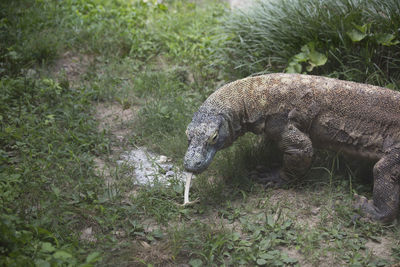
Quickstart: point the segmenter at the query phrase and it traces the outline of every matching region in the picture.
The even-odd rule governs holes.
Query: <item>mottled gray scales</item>
[[[313,153],[313,147],[330,149],[377,162],[374,171],[374,194],[373,201],[368,201],[364,198],[359,199],[358,206],[368,215],[374,219],[384,221],[391,221],[398,214],[399,204],[399,176],[400,162],[399,158],[400,130],[400,93],[384,88],[323,77],[294,74],[270,74],[239,80],[228,84],[215,91],[201,106],[195,114],[187,129],[189,144],[184,163],[186,169],[193,172],[202,172],[208,167],[217,151],[230,145],[239,137],[249,131],[257,134],[261,134],[277,142],[283,153],[283,167],[271,176],[271,180],[286,179],[304,174],[310,166]]]

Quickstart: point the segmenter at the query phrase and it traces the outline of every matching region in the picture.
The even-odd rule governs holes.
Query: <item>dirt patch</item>
[[[384,259],[386,260],[390,260],[392,259],[391,255],[392,249],[393,244],[394,244],[393,240],[390,239],[386,237],[381,237],[380,240],[376,241],[369,240],[365,245],[368,250],[374,255]]]
[[[69,82],[73,84],[77,83],[82,75],[86,73],[88,66],[94,61],[94,57],[90,55],[75,54],[69,51],[64,53],[60,59],[56,61],[53,71],[56,73],[64,73]]]
[[[97,237],[96,239],[95,234],[92,227],[88,227],[88,228],[83,229],[79,238],[80,240],[88,242],[93,243],[97,242]]]
[[[113,184],[114,183],[114,179],[111,178],[110,168],[103,159],[99,158],[95,158],[94,161],[96,173],[98,175],[104,177],[107,186],[109,186]]]
[[[133,252],[132,255],[135,255],[134,260],[130,266],[149,266],[142,263],[147,263],[151,262],[155,266],[177,266],[172,264],[174,261],[174,255],[168,242],[153,242],[150,244],[145,241],[138,241],[135,246],[132,247]]]
[[[311,206],[309,196],[305,192],[301,192],[290,189],[277,189],[272,191],[269,200],[270,203],[274,205],[278,205],[283,208],[287,209],[296,214],[296,224],[302,227],[310,228],[314,228],[318,224],[320,220],[319,216],[320,209],[319,207]]]
[[[125,110],[122,105],[117,102],[112,103],[99,103],[96,107],[96,117],[99,122],[99,131],[107,130],[111,131],[111,134],[121,141],[128,135],[131,130],[126,124],[133,121],[137,114],[139,107],[137,106],[133,106]]]
[[[115,180],[112,174],[115,172],[116,166],[107,162],[108,160],[115,161],[114,158],[123,151],[123,147],[125,147],[126,139],[131,131],[129,123],[133,121],[138,111],[138,107],[132,107],[128,109],[124,109],[122,105],[117,102],[111,103],[97,103],[95,110],[95,117],[99,123],[98,128],[99,132],[108,131],[113,136],[114,140],[111,145],[112,154],[108,159],[98,157],[100,158],[94,158],[95,168],[98,175],[104,177],[107,186],[114,184]]]
[[[135,106],[125,109],[117,102],[112,103],[99,103],[96,107],[96,117],[99,122],[99,131],[107,130],[115,137],[116,141],[112,145],[111,149],[114,155],[111,156],[114,167],[125,168],[129,169],[129,175],[135,178],[131,181],[138,185],[153,185],[157,183],[169,184],[171,180],[177,180],[183,182],[188,174],[181,171],[173,165],[168,157],[163,155],[158,155],[149,151],[143,147],[132,147],[132,145],[127,145],[127,137],[130,137],[132,123],[138,113],[139,107]],[[103,159],[97,158],[95,161],[97,172],[105,177],[107,184],[112,184],[114,180],[110,174],[110,168]],[[131,149],[124,150],[127,147]]]

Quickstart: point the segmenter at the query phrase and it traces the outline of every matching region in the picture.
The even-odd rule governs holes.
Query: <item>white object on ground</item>
[[[130,151],[127,151],[121,155],[121,160],[116,161],[118,165],[124,165],[129,166],[134,168],[133,172],[133,176],[135,177],[134,183],[138,185],[148,185],[152,186],[156,183],[169,184],[171,180],[177,180],[183,183],[185,179],[189,173],[187,172],[177,170],[173,171],[174,167],[169,161],[167,157],[162,155],[161,156],[150,152],[145,148],[139,147]]]
[[[178,170],[172,171],[174,167],[169,161],[171,161],[167,157],[162,155],[161,156],[150,152],[145,148],[137,147],[136,149],[126,152],[121,155],[121,160],[116,161],[118,165],[124,165],[134,167],[133,174],[135,178],[134,183],[138,185],[147,185],[152,186],[156,183],[160,183],[168,185],[172,179],[177,180],[183,183],[186,177],[184,196],[184,203],[178,205],[183,206],[190,205],[198,202],[200,200],[189,201],[189,194],[193,173]]]

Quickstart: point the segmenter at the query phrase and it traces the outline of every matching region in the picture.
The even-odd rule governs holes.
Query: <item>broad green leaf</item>
[[[302,69],[302,68],[301,64],[295,62],[291,62],[287,68],[286,69],[286,73],[301,73]]]
[[[260,258],[266,260],[270,260],[274,258],[274,255],[272,255],[269,253],[262,253],[257,256]]]
[[[11,59],[16,60],[20,58],[19,54],[18,53],[14,51],[10,51],[8,54],[8,55]]]
[[[51,188],[54,193],[55,194],[57,198],[59,198],[61,191],[59,188],[53,185],[51,185]]]
[[[271,240],[267,238],[266,238],[262,240],[261,241],[259,245],[259,249],[263,251],[268,250],[271,246]]]
[[[160,113],[164,115],[168,113],[168,107],[166,106],[162,106],[160,110]]]
[[[232,241],[236,241],[240,239],[240,233],[236,232],[235,231],[232,235]]]
[[[285,70],[286,73],[296,73],[295,69],[291,66],[288,66]]]
[[[298,262],[298,260],[294,258],[290,258],[288,255],[284,254],[283,253],[282,258],[283,262],[289,264]]]
[[[54,258],[62,260],[65,260],[69,258],[72,258],[72,255],[65,251],[60,250],[56,252],[53,255]]]
[[[304,44],[301,48],[301,51],[307,54],[310,53],[310,48],[307,43],[305,46]]]
[[[309,54],[308,56],[308,53],[304,52],[303,52],[296,54],[294,57],[294,61],[299,62],[306,62],[308,58]]]
[[[0,28],[4,28],[2,27],[6,28],[7,26],[8,21],[7,18],[3,18],[1,19],[0,20]]]
[[[384,86],[385,87],[391,89],[395,89],[396,88],[395,84],[391,83],[389,83]]]
[[[268,262],[266,260],[262,259],[257,259],[257,261],[256,261],[258,265],[264,265]]]
[[[327,61],[327,57],[323,54],[316,51],[312,51],[310,54],[309,59],[310,57],[310,62],[316,66],[320,66],[324,65]]]
[[[45,229],[40,227],[36,227],[35,229],[39,234],[44,235],[53,239],[56,246],[57,247],[59,246],[59,242],[58,241],[51,232]]]
[[[310,72],[314,69],[315,65],[311,63],[309,63],[311,64],[306,67],[307,72]]]
[[[198,259],[193,259],[189,261],[189,264],[193,267],[199,267],[203,265],[203,264],[202,260]]]
[[[51,266],[50,263],[44,260],[40,259],[36,260],[35,261],[35,266],[38,267],[49,267]]]
[[[47,242],[43,242],[42,245],[41,251],[46,252],[53,252],[55,249],[51,243]]]
[[[163,11],[167,11],[168,9],[169,8],[165,5],[163,4],[159,4],[157,5],[158,9],[159,9]]]
[[[272,250],[274,251],[270,251],[266,254],[269,255],[263,259],[268,259],[272,260],[273,259],[280,255],[281,252],[276,250]]]
[[[246,240],[241,240],[239,243],[240,247],[241,246],[251,247],[252,246],[252,242],[250,242]]]
[[[378,43],[380,44],[392,42],[391,41],[396,37],[392,34],[378,34],[376,38]]]
[[[292,221],[290,220],[288,220],[284,222],[281,228],[282,229],[287,229],[292,225]]]
[[[366,34],[354,29],[353,29],[350,31],[346,32],[346,33],[350,38],[353,42],[358,42],[364,39],[367,35],[368,34]]]
[[[398,40],[393,40],[395,39],[395,35],[391,34],[378,34],[376,38],[377,43],[380,44],[387,46],[395,45],[400,43]]]
[[[94,263],[100,260],[101,259],[100,254],[101,256],[100,252],[93,252],[91,253],[87,256],[86,261],[88,263]]]
[[[308,44],[302,46],[301,49],[301,51],[306,53],[307,54],[314,50],[315,50],[315,44],[314,42],[311,42],[307,43]]]
[[[371,23],[367,23],[361,26],[358,25],[354,23],[351,24],[360,32],[366,34],[369,30],[372,24]]]
[[[267,224],[271,227],[272,227],[276,224],[275,223],[274,219],[272,215],[268,215],[267,218]]]

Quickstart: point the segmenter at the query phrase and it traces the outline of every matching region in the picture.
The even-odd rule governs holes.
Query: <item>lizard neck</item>
[[[265,121],[269,113],[269,107],[272,107],[271,103],[268,103],[269,88],[264,75],[259,77],[253,77],[240,80],[230,83],[220,88],[213,93],[209,97],[204,103],[202,109],[206,112],[212,112],[215,114],[221,114],[229,124],[230,134],[232,142],[247,132],[250,131],[256,134],[260,134],[264,131]]]

